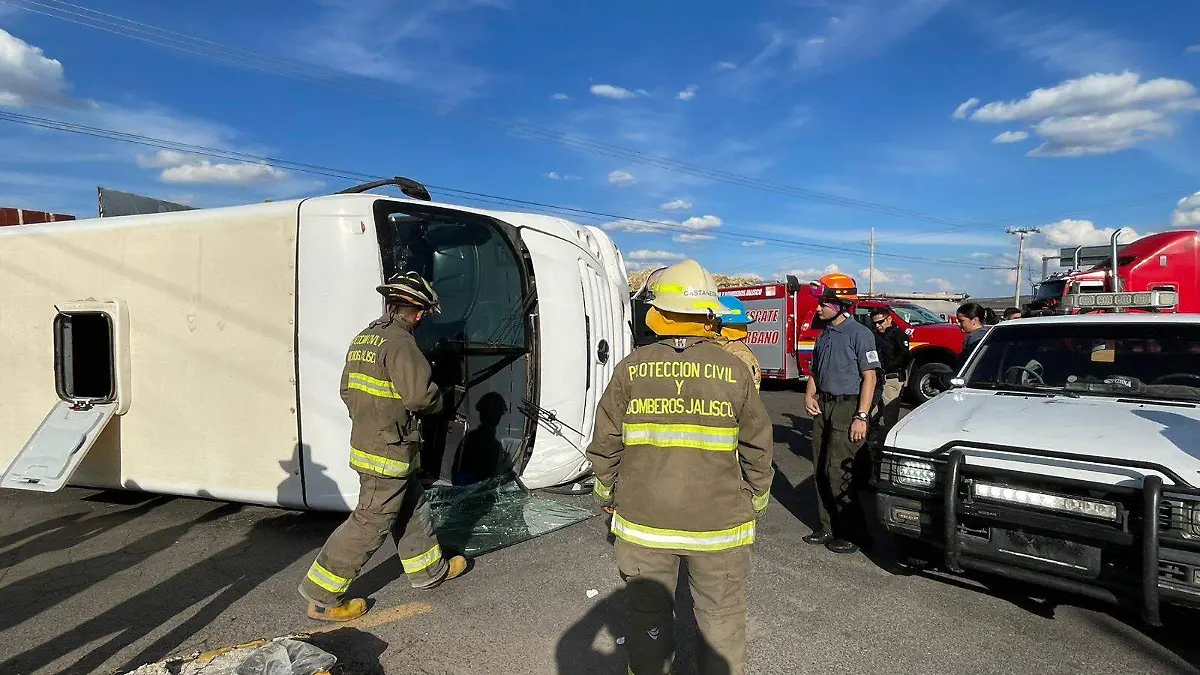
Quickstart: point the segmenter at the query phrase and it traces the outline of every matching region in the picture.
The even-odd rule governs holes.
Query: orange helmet
[[[832,290],[834,295],[845,300],[858,300],[856,283],[854,279],[846,274],[838,273],[830,273],[821,277],[817,282],[825,289]]]

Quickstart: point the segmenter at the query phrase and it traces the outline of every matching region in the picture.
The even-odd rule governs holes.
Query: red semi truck
[[[785,283],[773,283],[720,289],[720,294],[740,298],[753,319],[746,342],[760,362],[763,379],[803,381],[811,374],[812,349],[822,326],[816,315],[816,300],[807,287],[790,275]],[[964,334],[956,324],[948,324],[940,317],[912,302],[872,297],[859,299],[855,304],[855,318],[871,328],[870,312],[879,307],[889,307],[894,322],[909,335],[913,360],[907,380],[908,393],[913,402],[922,403],[942,391],[940,374],[952,371],[962,348]]]
[[[1114,233],[1110,251],[1115,249],[1118,263],[1115,283],[1112,274],[1111,253],[1089,269],[1076,269],[1048,277],[1038,285],[1029,309],[1033,313],[1077,313],[1106,308],[1088,300],[1089,294],[1121,292],[1133,295],[1123,296],[1131,311],[1156,311],[1172,313],[1200,313],[1200,233],[1194,230],[1164,232],[1148,235],[1123,246],[1116,246],[1119,233]]]

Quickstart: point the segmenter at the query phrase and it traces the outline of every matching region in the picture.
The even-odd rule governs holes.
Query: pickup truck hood
[[[1139,486],[1144,475],[1161,475],[1166,483],[1200,484],[1200,406],[1161,403],[1083,395],[1078,398],[1033,396],[964,388],[948,391],[915,409],[891,430],[884,444],[890,448],[924,454],[961,442],[1046,451],[1074,456],[1079,460],[1026,455],[991,449],[965,448],[967,463],[1053,475],[1109,484]],[[1161,471],[1119,466],[1106,462],[1106,458],[1137,460],[1165,468]]]

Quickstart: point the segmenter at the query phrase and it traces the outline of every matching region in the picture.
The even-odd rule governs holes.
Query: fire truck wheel
[[[952,368],[945,364],[937,362],[930,362],[914,368],[909,379],[909,394],[915,404],[919,405],[931,399],[943,391],[940,374],[953,372]]]

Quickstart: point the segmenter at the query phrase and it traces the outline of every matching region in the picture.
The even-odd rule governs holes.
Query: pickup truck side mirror
[[[964,387],[966,383],[965,379],[957,377],[949,377],[949,388],[959,388]]]

